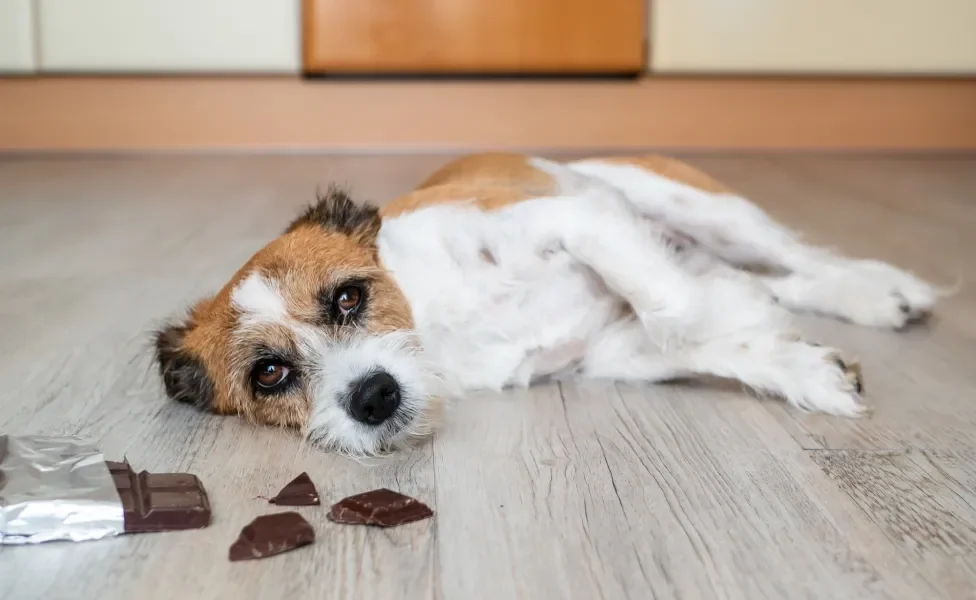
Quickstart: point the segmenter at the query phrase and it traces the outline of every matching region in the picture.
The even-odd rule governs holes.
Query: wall
[[[653,72],[671,74],[831,74],[912,75],[976,74],[976,0],[646,0],[648,51],[646,67]],[[0,69],[21,72],[36,70],[43,73],[297,73],[301,70],[302,4],[299,0],[1,0],[0,5]],[[349,14],[348,21],[360,23],[366,14],[387,29],[397,14],[372,5],[393,0],[359,0],[345,3],[325,2],[331,8],[322,15]],[[484,0],[453,0],[451,11],[436,3],[418,5],[432,11],[428,19],[442,27],[464,9],[464,3]],[[512,14],[498,22],[525,26],[530,22],[528,13],[523,20]],[[534,10],[553,10],[550,4],[536,4]],[[410,22],[426,19],[413,14]],[[642,36],[637,29],[625,35]],[[506,6],[509,13],[520,5]],[[472,31],[472,38],[486,34]]]

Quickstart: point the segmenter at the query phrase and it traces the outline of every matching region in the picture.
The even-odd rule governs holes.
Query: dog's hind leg
[[[760,328],[714,339],[701,343],[663,351],[647,340],[640,324],[633,320],[625,320],[612,325],[593,340],[580,367],[582,377],[639,382],[660,382],[709,375],[738,381],[755,392],[784,399],[789,404],[800,409],[850,417],[860,416],[867,410],[861,402],[862,382],[857,363],[844,361],[837,350],[807,343],[782,332]]]
[[[835,350],[804,343],[791,331],[789,315],[754,282],[715,274],[695,275],[680,266],[671,249],[647,230],[647,224],[623,201],[612,196],[544,198],[528,201],[503,209],[497,217],[510,234],[531,242],[538,252],[563,252],[598,275],[611,291],[629,304],[635,316],[612,325],[590,342],[580,368],[589,376],[660,381],[688,374],[707,374],[737,379],[753,389],[783,397],[794,406],[841,415],[858,415],[862,410],[858,401],[858,383],[849,379],[849,372]]]
[[[573,170],[600,180],[618,189],[642,214],[660,222],[689,238],[709,253],[736,267],[759,268],[772,273],[760,277],[780,303],[791,310],[818,312],[867,326],[898,328],[931,312],[940,292],[911,273],[880,261],[851,259],[826,249],[803,242],[798,234],[771,218],[760,208],[746,199],[722,188],[702,174],[680,163],[661,163],[662,159],[647,158],[623,162],[596,160],[579,161],[568,165]],[[672,179],[651,170],[650,165],[665,173],[663,165],[681,177]]]

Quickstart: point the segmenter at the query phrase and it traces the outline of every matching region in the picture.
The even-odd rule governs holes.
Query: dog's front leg
[[[568,197],[535,199],[507,208],[501,215],[522,239],[529,239],[540,254],[554,250],[564,252],[599,276],[613,293],[627,302],[650,334],[658,338],[662,346],[677,343],[700,328],[704,312],[709,312],[706,304],[715,300],[711,293],[739,295],[757,294],[738,282],[713,282],[696,276],[678,263],[673,250],[644,220],[634,213],[624,201],[611,196],[604,198]]]

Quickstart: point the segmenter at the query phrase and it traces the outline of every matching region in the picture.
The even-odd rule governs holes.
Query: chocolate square
[[[432,517],[434,513],[428,506],[413,498],[385,488],[382,488],[346,498],[333,505],[327,517],[334,522],[342,524],[360,524],[384,527],[392,527]]]
[[[310,524],[297,512],[285,512],[259,516],[243,528],[238,538],[229,548],[229,560],[236,561],[265,558],[293,550],[314,542],[315,534]]]
[[[135,474],[128,463],[106,461],[124,507],[125,532],[130,533],[169,531],[201,528],[210,525],[211,509],[205,489],[199,479],[194,475],[182,473],[158,474],[143,472]]]

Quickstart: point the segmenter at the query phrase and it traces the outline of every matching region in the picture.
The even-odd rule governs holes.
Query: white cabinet
[[[296,73],[300,71],[301,10],[299,0],[36,0],[39,20],[41,69],[50,72],[201,73]]]
[[[35,58],[33,9],[31,0],[0,0],[0,74],[7,73],[32,73],[36,67]]]
[[[976,0],[650,0],[651,70],[670,73],[895,74],[976,74]]]

